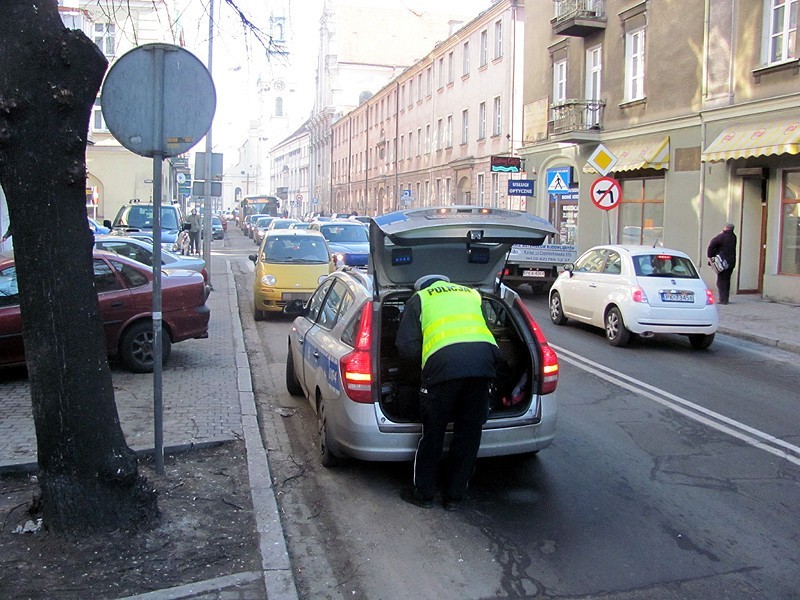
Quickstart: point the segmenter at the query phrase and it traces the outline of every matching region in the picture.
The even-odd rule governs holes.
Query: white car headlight
[[[277,278],[273,275],[267,274],[263,276],[262,275],[261,282],[262,284],[268,286],[274,286],[277,282]]]

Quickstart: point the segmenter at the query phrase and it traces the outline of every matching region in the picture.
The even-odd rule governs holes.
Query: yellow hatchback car
[[[249,259],[255,263],[254,296],[254,320],[262,320],[268,312],[281,312],[287,301],[294,300],[305,300],[310,297],[324,278],[335,269],[325,238],[318,231],[289,229],[268,230],[257,254],[250,255]]]

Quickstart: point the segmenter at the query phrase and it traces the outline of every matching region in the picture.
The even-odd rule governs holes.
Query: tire
[[[563,325],[567,322],[567,318],[564,315],[560,295],[558,292],[552,292],[550,299],[550,317],[552,322],[557,325]]]
[[[321,463],[323,467],[330,468],[338,466],[341,462],[339,458],[333,454],[330,445],[331,434],[328,426],[326,405],[321,401],[317,412],[318,418],[318,440]]]
[[[260,310],[258,309],[254,309],[253,313],[255,322],[256,321],[261,321],[265,319],[266,315],[265,311]]]
[[[286,369],[286,388],[290,395],[297,396],[303,396],[303,390],[298,380],[296,375],[292,352],[290,347],[287,354]]]
[[[606,337],[610,345],[617,347],[625,346],[630,340],[631,335],[625,326],[621,313],[617,307],[611,307],[607,312],[605,318],[605,327]]]
[[[153,353],[154,335],[152,329],[152,323],[148,321],[139,321],[130,326],[121,337],[119,345],[119,355],[122,362],[131,372],[142,373],[148,373],[153,371]],[[171,353],[171,340],[168,332],[162,328],[162,364],[166,363]]]
[[[707,335],[703,334],[694,334],[688,336],[691,346],[695,349],[700,350],[704,350],[709,348],[713,342],[716,334],[711,334]]]

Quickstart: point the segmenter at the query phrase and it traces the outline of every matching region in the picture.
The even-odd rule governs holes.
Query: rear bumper
[[[639,334],[647,332],[673,334],[711,334],[717,331],[719,324],[718,314],[715,307],[711,305],[698,309],[688,309],[680,310],[659,308],[647,305],[636,310],[625,319],[625,325],[631,332]]]
[[[169,323],[171,339],[173,343],[183,341],[189,339],[203,339],[208,337],[208,327],[211,311],[209,306],[205,305],[174,311],[164,316],[165,320]]]

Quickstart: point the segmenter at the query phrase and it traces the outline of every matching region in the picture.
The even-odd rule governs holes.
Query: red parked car
[[[150,372],[153,368],[153,337],[151,316],[153,283],[153,270],[144,265],[111,252],[94,251],[94,274],[101,315],[105,324],[106,341],[110,357],[119,359],[130,370],[136,372]],[[163,361],[168,359],[172,344],[189,339],[207,338],[210,309],[206,304],[207,296],[203,276],[195,271],[162,269],[162,339]],[[16,271],[13,257],[0,257],[0,366],[24,365],[25,361]]]

